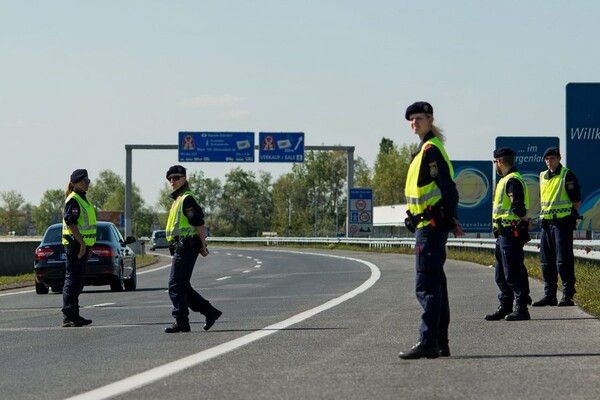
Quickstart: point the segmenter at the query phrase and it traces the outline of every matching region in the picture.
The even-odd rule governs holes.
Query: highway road
[[[448,260],[447,265],[452,319],[450,331],[451,358],[407,361],[397,358],[398,351],[408,349],[417,339],[420,309],[414,295],[414,257],[406,255],[335,251],[211,247],[211,255],[198,261],[191,284],[225,313],[209,332],[202,331],[203,316],[191,314],[191,333],[165,334],[163,330],[172,323],[170,302],[167,293],[168,267],[167,262],[139,271],[137,292],[112,293],[107,287],[86,287],[80,298],[82,315],[95,321],[87,328],[61,328],[60,294],[36,295],[32,288],[0,292],[1,398],[10,399],[201,399],[517,399],[597,399],[600,392],[600,321],[575,307],[531,309],[532,321],[483,321],[483,315],[497,308],[496,289],[491,268],[470,263]],[[540,282],[531,281],[532,297],[537,298],[543,292]]]

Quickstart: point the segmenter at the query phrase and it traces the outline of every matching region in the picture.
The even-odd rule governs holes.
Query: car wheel
[[[131,275],[128,279],[124,281],[124,286],[126,291],[135,291],[137,286],[137,282],[136,269],[135,262],[133,265],[133,271]]]
[[[124,291],[123,290],[123,284],[124,286],[123,279],[123,269],[121,266],[118,276],[113,276],[111,281],[110,284],[111,291],[116,292]]]
[[[44,284],[37,282],[35,284],[36,293],[39,294],[48,294],[49,290]]]

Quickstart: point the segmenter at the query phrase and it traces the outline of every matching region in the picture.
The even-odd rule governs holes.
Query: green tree
[[[383,138],[380,144],[380,150],[375,161],[373,182],[374,194],[374,204],[379,205],[385,205],[400,204],[405,202],[404,189],[408,167],[412,158],[412,152],[416,151],[416,144],[407,145],[405,143],[400,150],[396,146],[391,139]]]
[[[354,187],[363,188],[372,188],[373,186],[372,172],[366,162],[362,157],[358,157],[354,163]]]
[[[65,194],[61,189],[54,189],[50,190],[46,190],[43,194],[39,206],[32,208],[32,216],[33,222],[38,232],[42,232],[50,225],[54,223],[58,223],[62,221],[63,207],[64,206]]]
[[[212,234],[219,236],[258,236],[264,231],[271,231],[270,221],[272,208],[272,204],[266,204],[272,202],[271,187],[271,175],[260,171],[258,180],[253,172],[244,171],[240,168],[234,168],[227,174],[225,183],[223,187],[223,193],[217,205],[217,211],[213,218]]]
[[[13,190],[5,192],[0,192],[0,199],[2,202],[2,206],[0,206],[0,225],[2,225],[7,232],[14,232],[18,235],[22,235],[26,232],[25,220],[26,216],[23,210],[25,203],[24,197],[19,193]]]

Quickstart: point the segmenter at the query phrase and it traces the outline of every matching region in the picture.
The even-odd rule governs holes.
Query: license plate
[[[66,258],[66,253],[60,253],[59,256],[59,260],[64,261],[65,261],[67,257]]]

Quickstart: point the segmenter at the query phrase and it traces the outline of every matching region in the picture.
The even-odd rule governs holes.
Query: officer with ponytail
[[[63,218],[62,242],[65,246],[66,258],[66,269],[63,290],[63,327],[79,327],[91,324],[93,320],[85,319],[79,315],[79,296],[83,289],[85,281],[85,273],[88,259],[91,254],[92,248],[96,241],[96,213],[86,194],[89,188],[90,180],[86,169],[76,169],[71,175],[66,194]]]

